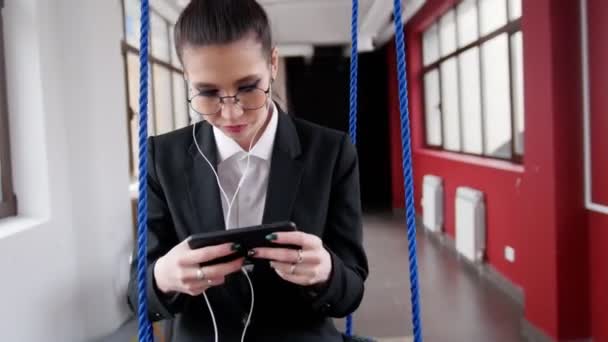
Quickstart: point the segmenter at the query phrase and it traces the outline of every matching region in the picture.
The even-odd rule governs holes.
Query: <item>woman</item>
[[[368,271],[367,259],[362,246],[362,230],[358,167],[355,149],[345,134],[308,123],[285,114],[271,101],[272,83],[277,74],[278,52],[273,46],[267,14],[255,0],[194,0],[184,10],[175,26],[175,43],[190,90],[189,101],[193,110],[202,121],[193,126],[149,139],[148,210],[148,308],[152,321],[173,319],[173,341],[240,341],[245,330],[247,341],[335,342],[344,340],[333,323],[332,317],[343,317],[353,312],[361,302]],[[299,231],[273,234],[267,238],[276,243],[276,248],[261,248],[247,252],[255,267],[246,273],[243,258],[218,265],[199,267],[204,262],[233,253],[240,246],[228,244],[191,250],[186,241],[191,234],[279,221],[294,221]],[[135,261],[129,291],[129,302],[135,310],[137,301]],[[280,248],[282,244],[298,245],[300,250]],[[253,298],[256,305],[250,314]]]

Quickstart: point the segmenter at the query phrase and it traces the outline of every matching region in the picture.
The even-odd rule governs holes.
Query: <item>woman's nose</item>
[[[221,114],[224,118],[229,119],[237,118],[241,116],[244,112],[240,105],[238,103],[236,99],[232,98],[230,99],[224,99],[223,103],[222,104]]]

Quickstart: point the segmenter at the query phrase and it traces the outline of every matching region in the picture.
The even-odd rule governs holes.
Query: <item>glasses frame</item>
[[[268,103],[268,99],[271,88],[271,85],[269,84],[266,90],[258,87],[254,87],[249,89],[256,89],[261,91],[265,94],[266,98],[263,104],[256,108],[246,108],[248,109],[243,108],[238,97],[241,91],[239,91],[234,95],[221,96],[217,95],[216,96],[219,100],[220,105],[218,110],[214,113],[205,114],[199,112],[194,108],[192,104],[192,100],[198,96],[202,96],[202,93],[199,93],[187,99],[190,108],[196,113],[201,116],[206,117],[218,115],[222,111],[225,104],[225,99],[234,99],[233,102],[234,105],[238,105],[243,111],[256,110],[264,107]]]

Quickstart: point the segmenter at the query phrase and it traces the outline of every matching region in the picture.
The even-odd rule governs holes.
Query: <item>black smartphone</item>
[[[188,239],[188,243],[191,249],[195,249],[227,243],[232,243],[239,244],[241,248],[235,253],[216,259],[205,262],[200,267],[216,264],[229,262],[238,258],[247,256],[247,252],[251,249],[261,247],[277,247],[295,249],[301,248],[300,246],[290,245],[279,245],[266,239],[269,234],[280,232],[287,232],[298,231],[295,223],[288,221],[261,225],[202,233],[198,233],[193,235]]]

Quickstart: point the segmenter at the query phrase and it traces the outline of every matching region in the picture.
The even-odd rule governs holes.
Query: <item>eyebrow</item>
[[[257,75],[249,75],[239,79],[234,83],[237,85],[241,85],[245,83],[248,83],[261,80],[261,76]],[[197,82],[193,84],[194,88],[200,90],[200,89],[219,88],[217,85],[210,83],[201,82]]]

